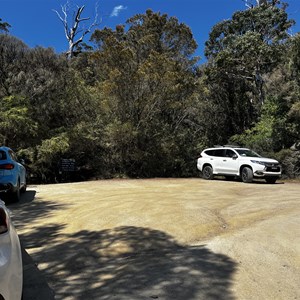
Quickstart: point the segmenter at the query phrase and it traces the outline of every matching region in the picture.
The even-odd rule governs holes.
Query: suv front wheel
[[[202,173],[202,177],[207,180],[209,180],[213,179],[213,170],[211,166],[210,165],[206,165],[203,169]]]
[[[251,183],[253,180],[253,173],[252,169],[248,167],[244,167],[242,170],[241,174],[242,180],[245,183]]]

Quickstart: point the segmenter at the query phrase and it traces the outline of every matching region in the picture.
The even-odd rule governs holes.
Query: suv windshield
[[[240,156],[247,157],[261,157],[260,155],[253,151],[248,149],[235,149],[238,153]]]

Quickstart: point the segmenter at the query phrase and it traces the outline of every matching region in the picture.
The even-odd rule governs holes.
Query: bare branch
[[[253,4],[249,3],[249,0],[242,0],[245,4],[246,7],[250,9],[253,8]]]
[[[57,15],[59,19],[60,19],[63,24],[64,24],[64,20],[58,12],[58,11],[53,9],[52,11],[54,11]]]
[[[92,28],[98,25],[97,21],[98,19],[98,3],[96,4],[95,9],[95,18],[93,22],[87,29],[83,28],[80,28],[80,25],[85,22],[90,20],[90,17],[80,17],[86,5],[78,6],[75,12],[74,10],[71,26],[68,25],[68,20],[69,2],[65,3],[67,4],[61,6],[62,14],[55,10],[53,10],[57,15],[60,20],[63,24],[65,32],[65,35],[69,44],[68,57],[72,57],[74,54],[74,49],[82,42],[84,37],[90,32]],[[81,34],[79,38],[75,41],[75,37],[80,34]]]
[[[67,17],[67,12],[69,3],[67,2],[66,4],[61,6],[61,9],[64,17],[63,18],[57,10],[53,10],[57,15],[59,19],[60,19],[63,24],[65,33],[65,35],[68,41],[70,39],[69,30],[68,22]]]

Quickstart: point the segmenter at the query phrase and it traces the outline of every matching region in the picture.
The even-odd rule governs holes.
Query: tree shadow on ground
[[[126,226],[99,231],[83,230],[73,234],[64,232],[65,224],[49,224],[43,226],[35,225],[39,219],[44,219],[64,208],[63,204],[58,205],[55,201],[35,201],[35,192],[27,192],[20,203],[9,206],[14,215],[13,219],[18,228],[27,225],[28,230],[24,231],[20,234],[20,239],[24,248],[29,251],[30,257],[26,251],[22,255],[28,260],[27,275],[24,274],[24,300],[47,299],[56,299],[98,299],[102,300],[111,299],[123,300],[158,299],[183,299],[187,300],[198,299],[234,299],[231,291],[232,277],[236,268],[236,263],[226,256],[214,253],[204,246],[193,246],[181,245],[171,236],[164,232],[149,228]],[[39,281],[42,277],[46,280]]]
[[[55,214],[57,210],[63,209],[67,206],[63,204],[58,204],[54,201],[35,201],[39,199],[35,190],[31,190],[25,192],[21,197],[20,201],[16,203],[10,203],[6,205],[10,210],[12,214],[13,221],[16,228],[21,227],[28,222],[32,222],[37,221],[41,219],[45,219],[49,216]]]
[[[35,263],[27,252],[23,246],[22,248],[23,272],[23,291],[22,300],[38,300],[42,299],[45,300],[54,300],[54,292],[49,286],[46,280],[45,276],[37,267]]]
[[[24,241],[36,240],[45,234],[51,237],[45,243],[44,251],[36,252],[33,257],[36,262],[44,266],[43,270],[48,282],[54,290],[56,299],[131,299],[233,299],[230,289],[232,278],[236,265],[229,257],[212,252],[204,246],[193,247],[180,245],[169,235],[161,231],[139,227],[127,226],[101,231],[81,231],[75,234],[56,234],[61,229],[53,226],[54,233],[49,235],[50,228],[32,232],[21,236]]]
[[[23,295],[22,300],[54,300],[54,293],[49,286],[46,280],[44,273],[37,268],[37,264],[28,253],[25,249],[38,249],[50,241],[55,239],[59,235],[59,231],[63,229],[64,226],[52,226],[51,225],[33,229],[27,239],[27,235],[19,234],[22,249],[23,271]],[[59,205],[53,201],[35,201],[36,191],[32,190],[22,194],[21,199],[18,203],[11,203],[7,205],[11,212],[13,222],[18,231],[29,224],[34,228],[34,222],[40,219],[45,219],[50,215],[54,213],[59,209],[63,209],[66,205]],[[38,237],[33,233],[38,231]]]

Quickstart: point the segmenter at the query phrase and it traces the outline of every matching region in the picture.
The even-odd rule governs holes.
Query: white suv
[[[214,175],[224,175],[228,180],[237,176],[241,178],[243,182],[248,183],[252,182],[253,178],[264,178],[267,183],[275,183],[278,178],[281,177],[281,167],[278,161],[268,158],[264,158],[250,149],[230,146],[222,146],[218,147],[205,149],[201,154],[197,161],[197,167],[202,173],[202,177],[205,179],[213,179]]]

